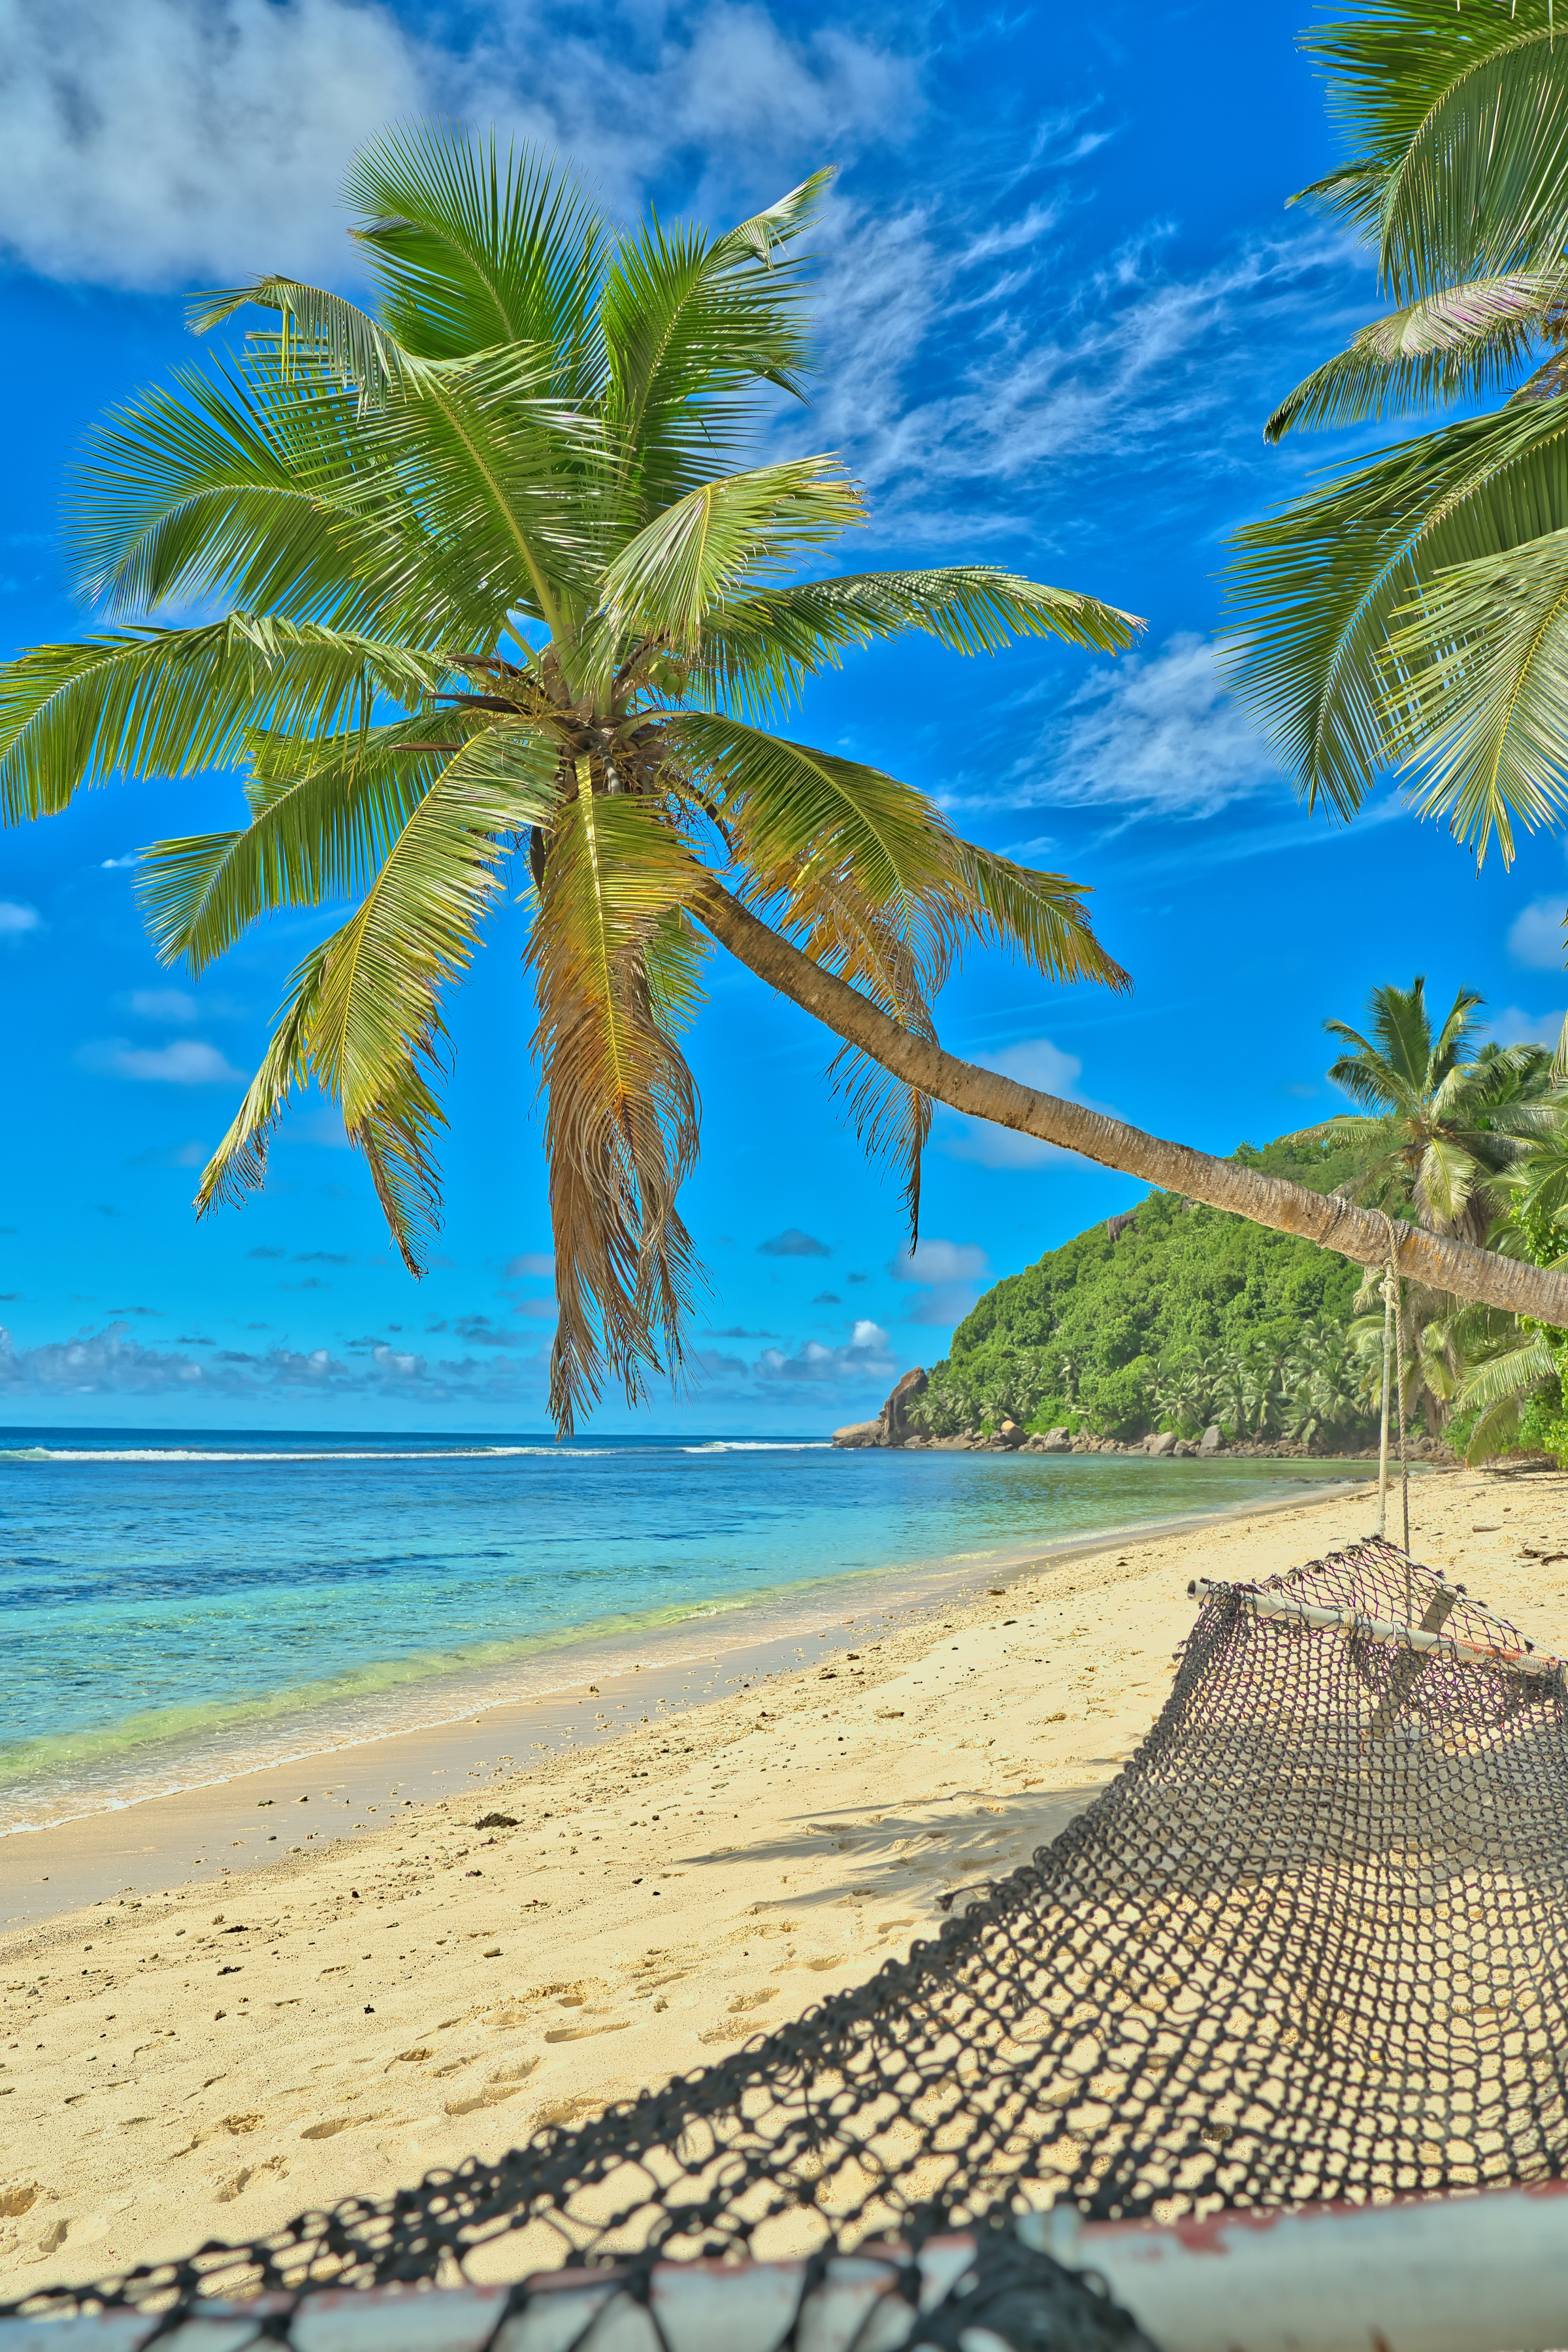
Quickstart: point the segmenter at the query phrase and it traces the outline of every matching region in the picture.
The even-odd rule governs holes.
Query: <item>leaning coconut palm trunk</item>
[[[699,902],[702,918],[717,937],[760,977],[868,1055],[876,1056],[907,1084],[955,1109],[1057,1145],[1192,1199],[1314,1241],[1369,1267],[1386,1264],[1391,1249],[1389,1221],[1332,1194],[1327,1196],[1140,1131],[1084,1107],[1041,1093],[945,1052],[940,1045],[905,1032],[836,976],[822,970],[755,919],[715,882]],[[1568,1274],[1528,1265],[1468,1244],[1394,1222],[1392,1244],[1400,1272],[1447,1292],[1568,1328]]]

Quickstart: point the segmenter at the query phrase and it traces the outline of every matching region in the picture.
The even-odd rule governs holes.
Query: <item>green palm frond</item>
[[[254,743],[250,824],[240,830],[162,842],[145,854],[137,887],[152,937],[163,961],[184,960],[196,974],[229,949],[259,917],[282,906],[314,906],[363,889],[378,873],[418,806],[438,784],[450,793],[477,788],[476,814],[511,835],[549,821],[555,801],[553,752],[530,728],[489,726],[472,713],[452,711],[310,745],[293,739],[260,738]]]
[[[1330,106],[1360,152],[1353,163],[1310,192],[1375,241],[1384,278],[1401,300],[1452,280],[1559,260],[1568,238],[1568,93],[1562,72],[1554,0],[1511,0],[1509,7],[1467,7],[1446,13],[1425,0],[1363,0],[1356,17],[1314,30],[1304,44],[1328,77]]]
[[[318,1005],[328,946],[313,949],[290,979],[288,997],[278,1019],[266,1053],[232,1124],[205,1169],[195,1201],[198,1214],[205,1215],[220,1204],[238,1206],[265,1181],[268,1144],[276,1125],[297,1090],[310,1081],[310,1025]]]
[[[1471,1367],[1464,1375],[1458,1395],[1461,1407],[1490,1407],[1509,1398],[1522,1402],[1545,1381],[1557,1376],[1558,1367],[1555,1353],[1542,1337],[1533,1335],[1515,1346],[1490,1356]]]
[[[426,359],[460,359],[501,344],[534,345],[554,355],[558,389],[566,398],[584,395],[604,364],[595,311],[610,245],[603,216],[577,181],[531,152],[501,152],[494,135],[477,142],[453,125],[417,123],[392,129],[359,152],[345,183],[345,200],[366,218],[355,234],[382,293],[384,320],[402,349]]]
[[[1121,992],[1131,987],[1131,978],[1100,945],[1082,901],[1087,889],[1064,877],[1021,866],[997,854],[965,842],[956,844],[958,867],[964,888],[962,900],[954,893],[956,913],[969,933],[1016,951],[1034,969],[1063,982],[1089,981]]]
[[[279,342],[279,365],[285,373],[294,363],[321,362],[336,381],[354,393],[361,410],[384,397],[406,369],[408,359],[381,322],[341,296],[288,278],[264,276],[241,288],[202,293],[190,298],[186,321],[195,334],[207,333],[252,305],[279,313],[283,321]]]
[[[1276,443],[1289,432],[1405,414],[1440,400],[1477,395],[1508,385],[1521,360],[1544,332],[1560,328],[1568,283],[1560,272],[1533,270],[1442,289],[1360,329],[1345,351],[1308,375],[1274,411],[1264,426],[1265,440]]]
[[[1443,568],[1394,614],[1384,662],[1394,746],[1409,759],[1412,790],[1423,814],[1437,815],[1482,858],[1494,838],[1507,862],[1513,857],[1515,820],[1531,832],[1557,821],[1568,802],[1563,750],[1568,720],[1568,528],[1552,530],[1508,552]]]
[[[760,415],[754,386],[766,383],[799,398],[810,360],[802,263],[788,249],[811,224],[832,174],[819,171],[769,210],[715,239],[694,228],[670,228],[653,218],[621,241],[605,278],[602,308],[606,358],[605,415],[623,436],[630,480],[650,514],[707,476]]]
[[[696,649],[709,612],[740,586],[781,567],[789,559],[830,541],[866,519],[862,500],[836,458],[815,457],[721,478],[700,486],[668,505],[611,557],[604,571],[606,620],[613,632],[657,638],[679,656]]]
[[[842,650],[915,630],[932,636],[950,649],[964,655],[1002,651],[1016,637],[1055,635],[1068,643],[1114,653],[1131,644],[1143,624],[1134,616],[1088,595],[1042,585],[987,565],[966,565],[923,571],[858,574],[756,591],[727,599],[708,614],[690,675],[697,690],[734,703],[750,716],[792,701],[812,673],[837,660]]]
[[[185,629],[132,628],[78,643],[37,647],[0,671],[0,814],[8,824],[65,808],[78,788],[111,776],[190,775],[239,756],[254,730],[341,732],[383,696],[411,708],[433,691],[446,666],[439,658],[313,624],[300,625],[268,615],[232,614],[220,622]]]
[[[1236,535],[1231,584],[1237,651],[1231,661],[1235,689],[1276,741],[1310,807],[1321,801],[1347,819],[1362,805],[1378,772],[1410,757],[1409,690],[1389,681],[1384,657],[1389,630],[1436,576],[1454,566],[1511,555],[1542,534],[1568,529],[1568,404],[1548,403],[1449,426],[1412,442]]]

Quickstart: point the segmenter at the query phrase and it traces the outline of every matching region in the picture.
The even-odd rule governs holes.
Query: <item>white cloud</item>
[[[1510,1006],[1497,1013],[1486,1026],[1486,1038],[1500,1045],[1532,1044],[1556,1047],[1568,1008],[1532,1014],[1517,1006]]]
[[[543,1374],[543,1356],[446,1359],[437,1362],[384,1341],[373,1341],[357,1362],[336,1357],[327,1346],[298,1350],[283,1346],[258,1352],[214,1347],[200,1358],[178,1351],[144,1347],[128,1336],[124,1323],[111,1323],[103,1328],[18,1349],[9,1332],[0,1326],[0,1395],[56,1394],[205,1394],[244,1397],[293,1391],[384,1394],[388,1391],[416,1392],[425,1401],[509,1402],[538,1391]]]
[[[355,144],[420,103],[421,79],[416,47],[387,10],[338,0],[0,0],[0,240],[22,264],[47,276],[121,286],[164,286],[196,275],[222,282],[268,268],[316,268],[345,253],[336,188]]]
[[[132,992],[127,1000],[129,1009],[140,1018],[178,1025],[195,1021],[200,1009],[195,997],[185,992],[169,989]]]
[[[243,1082],[243,1073],[231,1067],[219,1049],[200,1040],[182,1038],[158,1048],[138,1048],[122,1040],[100,1041],[83,1047],[77,1057],[84,1068],[136,1081],[186,1086]]]
[[[1275,771],[1277,763],[1266,742],[1226,690],[1214,646],[1197,633],[1183,632],[1172,636],[1155,656],[1125,655],[1113,667],[1096,667],[1066,702],[1065,717],[1021,767],[1008,794],[1016,805],[1133,805],[1171,814],[1209,815],[1257,790]]]
[[[938,1116],[937,1133],[938,1145],[947,1155],[990,1168],[1014,1170],[1037,1167],[1063,1155],[1058,1146],[986,1120],[945,1112]],[[1077,1086],[1082,1071],[1081,1061],[1046,1038],[1022,1040],[996,1052],[975,1052],[970,1059],[1034,1089],[1070,1099],[1080,1098]]]
[[[0,900],[0,940],[17,940],[43,928],[43,918],[37,909],[26,904],[7,900]]]
[[[0,248],[47,277],[131,287],[230,282],[269,268],[340,277],[353,265],[337,192],[353,151],[390,122],[422,114],[463,118],[529,139],[581,164],[615,204],[637,203],[648,178],[674,154],[709,148],[747,174],[766,179],[909,124],[916,110],[915,66],[903,55],[834,28],[795,37],[763,7],[729,0],[684,6],[638,0],[604,11],[588,38],[579,12],[561,0],[499,0],[467,48],[441,48],[369,0],[0,0]]]
[[[912,1325],[951,1328],[970,1313],[979,1295],[978,1284],[988,1274],[988,1255],[977,1244],[957,1244],[935,1236],[922,1238],[914,1250],[889,1263],[887,1272],[897,1282],[921,1286],[918,1297],[900,1314],[900,1320]],[[963,1121],[964,1129],[976,1123]]]
[[[821,1385],[847,1382],[889,1381],[896,1375],[895,1360],[888,1354],[889,1335],[871,1320],[857,1321],[850,1344],[832,1347],[810,1340],[791,1355],[777,1348],[763,1349],[754,1366],[754,1378],[766,1384],[785,1383]],[[742,1371],[736,1360],[720,1357],[710,1370],[722,1370],[733,1377]]]
[[[937,1237],[922,1237],[913,1250],[889,1263],[887,1272],[897,1282],[926,1285],[983,1278],[988,1270],[987,1253],[978,1244],[957,1244]],[[1061,1056],[1063,1063],[1071,1061],[1071,1056]],[[1080,1066],[1073,1064],[1074,1076]]]
[[[1510,955],[1519,963],[1531,969],[1560,971],[1565,961],[1564,906],[1563,897],[1540,898],[1522,909],[1509,929],[1507,944]]]
[[[509,1280],[525,1277],[552,1277],[554,1269],[553,1254],[547,1252],[538,1253],[526,1253],[511,1257],[507,1265],[504,1277]]]

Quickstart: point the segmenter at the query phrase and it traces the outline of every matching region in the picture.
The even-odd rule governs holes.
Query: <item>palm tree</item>
[[[1280,1382],[1283,1423],[1287,1433],[1310,1449],[1317,1437],[1350,1428],[1358,1417],[1358,1385],[1353,1354],[1345,1328],[1331,1318],[1318,1318],[1302,1324],[1283,1363]]]
[[[348,181],[377,311],[280,276],[200,301],[194,323],[209,329],[256,305],[271,319],[234,364],[149,394],[110,423],[79,483],[75,537],[82,586],[120,626],[23,655],[0,676],[0,807],[10,823],[60,809],[84,782],[243,767],[249,823],[157,845],[145,864],[142,898],[160,953],[200,971],[275,908],[357,902],[297,967],[267,1054],[196,1196],[203,1212],[263,1181],[268,1139],[294,1090],[313,1080],[339,1108],[411,1269],[436,1219],[444,1011],[525,847],[560,1306],[552,1410],[566,1428],[612,1372],[637,1396],[652,1370],[677,1366],[694,1263],[676,1201],[698,1150],[697,1097],[679,1043],[714,941],[836,1034],[852,1115],[906,1170],[912,1214],[932,1099],[1059,1144],[1155,1183],[1377,1263],[1386,1246],[1379,1223],[1353,1207],[1161,1139],[957,1059],[936,1042],[931,1001],[966,945],[998,940],[1054,978],[1127,984],[1092,935],[1079,887],[959,839],[930,800],[879,771],[771,731],[810,677],[849,648],[914,628],[957,652],[997,651],[1020,634],[1115,651],[1137,625],[1116,607],[985,566],[791,579],[864,513],[856,489],[829,455],[740,465],[807,369],[800,243],[826,175],[720,237],[651,222],[617,237],[569,180],[449,131],[416,128],[374,143]],[[1435,1235],[1401,1243],[1411,1272],[1568,1326],[1568,1279]],[[160,617],[195,603],[224,608],[216,620]]]
[[[1542,1070],[1546,1056],[1533,1046],[1491,1049],[1482,1059],[1475,1052],[1481,997],[1462,988],[1435,1035],[1425,995],[1425,976],[1417,975],[1407,991],[1392,985],[1374,988],[1369,999],[1371,1038],[1339,1020],[1325,1021],[1325,1030],[1349,1048],[1332,1063],[1328,1076],[1364,1108],[1360,1116],[1341,1115],[1311,1131],[1330,1143],[1356,1149],[1362,1168],[1353,1188],[1383,1210],[1414,1216],[1431,1230],[1481,1241],[1490,1220],[1484,1181],[1501,1168],[1512,1149],[1500,1130],[1521,1092],[1521,1078]]]
[[[1303,193],[1367,241],[1392,308],[1289,394],[1268,422],[1267,436],[1405,414],[1511,390],[1503,406],[1406,440],[1237,535],[1238,688],[1275,733],[1309,803],[1352,815],[1381,770],[1404,768],[1422,813],[1438,814],[1482,856],[1492,838],[1511,859],[1514,826],[1556,822],[1568,798],[1562,750],[1568,710],[1568,479],[1562,457],[1568,421],[1568,64],[1552,0],[1362,0],[1357,13],[1307,37],[1352,151],[1345,165]]]

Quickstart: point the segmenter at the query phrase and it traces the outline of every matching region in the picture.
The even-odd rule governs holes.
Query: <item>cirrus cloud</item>
[[[91,1071],[139,1082],[184,1086],[243,1083],[243,1074],[230,1066],[218,1048],[197,1039],[181,1038],[157,1048],[139,1048],[121,1039],[96,1041],[80,1048],[77,1058],[83,1067]]]

